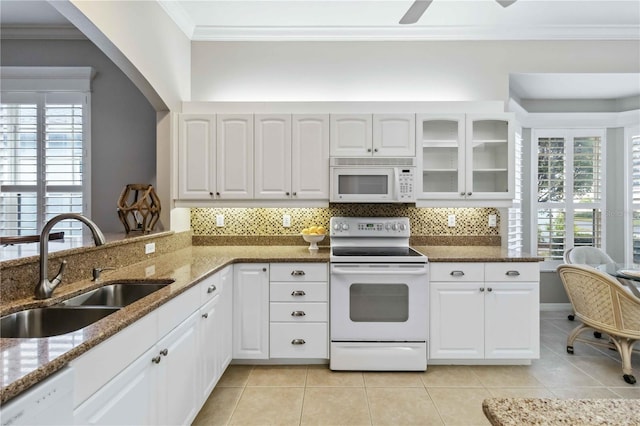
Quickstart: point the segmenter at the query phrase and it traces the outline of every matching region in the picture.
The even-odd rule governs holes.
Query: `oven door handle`
[[[340,265],[342,266],[333,265],[331,268],[331,273],[337,275],[359,275],[372,272],[378,274],[383,274],[387,275],[391,274],[396,275],[422,275],[427,273],[427,268],[423,265],[417,266],[393,267],[382,265],[379,266],[375,265],[360,266],[356,265],[350,266]]]

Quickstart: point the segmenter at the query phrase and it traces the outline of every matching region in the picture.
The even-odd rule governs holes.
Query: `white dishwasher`
[[[73,425],[73,376],[71,368],[66,367],[40,383],[22,393],[2,406],[0,417],[1,426],[10,425]]]

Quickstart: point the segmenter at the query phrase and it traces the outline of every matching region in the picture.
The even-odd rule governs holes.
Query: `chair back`
[[[640,300],[624,289],[620,283],[612,277],[586,265],[566,265],[560,265],[557,269],[577,317],[584,323],[589,326],[606,333],[624,337],[636,339],[640,339]]]
[[[612,258],[605,252],[597,247],[585,246],[579,246],[568,250],[565,254],[565,263],[572,264],[600,265],[614,262]]]

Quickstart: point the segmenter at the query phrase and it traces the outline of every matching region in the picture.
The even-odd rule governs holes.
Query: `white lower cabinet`
[[[228,267],[198,284],[86,353],[71,363],[75,374],[74,420],[75,424],[107,425],[188,424],[192,422],[231,359],[232,267]]]
[[[539,268],[537,263],[471,263],[467,264],[431,263],[429,358],[434,359],[460,360],[469,359],[539,359]]]
[[[269,359],[269,264],[253,263],[234,265],[233,298],[233,359]]]
[[[281,263],[271,265],[270,294],[270,358],[306,358],[321,359],[328,358],[328,272],[326,263]]]

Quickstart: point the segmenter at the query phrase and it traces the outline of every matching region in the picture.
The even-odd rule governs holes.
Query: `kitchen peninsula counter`
[[[43,301],[28,298],[0,304],[0,315],[6,315],[19,310],[50,305],[94,288],[102,286],[116,280],[150,278],[173,278],[175,282],[85,328],[62,335],[43,338],[0,338],[0,356],[3,366],[3,373],[0,379],[0,403],[4,403],[59,370],[73,360],[147,314],[226,266],[234,263],[329,262],[329,246],[321,246],[318,252],[310,252],[307,245],[301,246],[193,246],[127,266],[114,271],[105,271],[98,282],[84,280],[64,285],[57,290],[53,298]],[[419,246],[414,248],[428,256],[431,262],[532,262],[541,260],[536,257],[503,251],[498,247],[487,247]]]

